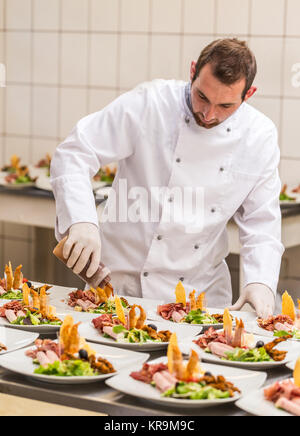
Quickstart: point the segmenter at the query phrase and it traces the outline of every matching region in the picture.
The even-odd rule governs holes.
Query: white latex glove
[[[66,260],[68,258],[67,266],[76,274],[80,274],[87,264],[91,257],[91,263],[87,272],[88,279],[94,275],[99,267],[101,256],[101,241],[98,227],[96,225],[89,223],[77,223],[70,227],[68,238],[64,246],[63,254]]]
[[[254,283],[248,285],[243,289],[242,294],[236,303],[236,304],[228,309],[232,311],[237,311],[241,309],[248,302],[256,311],[259,318],[265,319],[274,314],[275,306],[275,298],[274,294],[270,288],[265,285],[258,283]]]

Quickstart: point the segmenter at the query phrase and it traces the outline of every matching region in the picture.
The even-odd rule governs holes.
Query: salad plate
[[[33,362],[32,359],[24,354],[32,349],[32,347],[16,351],[0,357],[0,366],[7,370],[24,376],[31,379],[38,381],[56,384],[71,384],[69,385],[80,384],[93,383],[101,381],[110,377],[125,369],[134,365],[138,362],[142,365],[149,357],[149,355],[144,353],[139,353],[127,350],[118,349],[114,347],[110,347],[93,344],[93,348],[97,354],[110,362],[114,367],[116,371],[115,373],[105,374],[94,376],[76,376],[60,377],[34,373],[36,366]]]
[[[280,361],[276,361],[272,359],[268,361],[265,361],[266,357],[269,358],[265,352],[263,354],[256,348],[254,352],[248,352],[240,350],[240,355],[238,355],[238,350],[233,356],[235,357],[226,359],[210,352],[207,352],[195,343],[199,337],[195,338],[187,338],[186,340],[179,342],[180,348],[184,355],[188,355],[192,349],[196,351],[200,358],[204,361],[221,365],[225,365],[233,367],[238,367],[247,369],[262,370],[270,369],[285,365],[292,360],[298,357],[300,353],[299,345],[288,341],[278,344],[275,349],[281,351],[287,352],[286,357]],[[249,345],[254,347],[260,342],[266,344],[268,343],[265,336],[249,335]],[[249,361],[240,361],[237,359],[244,359]],[[245,357],[242,357],[244,353]]]
[[[266,379],[266,374],[262,372],[254,372],[241,369],[209,364],[201,364],[203,371],[216,375],[220,375],[233,384],[241,391],[241,394],[236,392],[232,398],[226,398],[194,400],[181,398],[171,398],[166,396],[162,396],[161,393],[150,384],[147,384],[132,378],[130,373],[140,370],[140,365],[135,365],[132,368],[128,369],[106,381],[106,384],[112,388],[127,395],[149,401],[163,406],[189,409],[193,408],[216,407],[229,403],[233,403],[240,399],[242,394],[250,389],[257,389],[263,385]],[[167,358],[163,357],[152,361],[148,364],[167,364]]]
[[[80,325],[79,330],[80,334],[85,337],[88,341],[107,345],[136,350],[143,351],[157,351],[166,348],[170,342],[150,342],[150,341],[139,343],[131,343],[127,342],[117,341],[110,337],[106,337],[97,330],[92,322],[88,322]],[[157,329],[157,331],[163,331],[170,330],[171,333],[177,333],[177,335],[182,341],[188,338],[195,336],[201,332],[202,328],[197,326],[184,326],[174,325],[170,326],[169,324],[163,321],[155,322],[155,326]],[[149,326],[153,325],[149,323]]]
[[[13,331],[4,327],[0,327],[0,356],[17,350],[26,347],[32,343],[38,338],[39,334],[35,333],[20,331]],[[4,349],[1,350],[1,344],[4,345]]]

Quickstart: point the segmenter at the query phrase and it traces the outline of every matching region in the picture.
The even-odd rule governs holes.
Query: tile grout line
[[[284,105],[285,81],[285,71],[286,49],[286,43],[287,21],[287,0],[284,0],[284,14],[283,18],[284,22],[283,21],[284,26],[283,31],[282,45],[281,54],[282,60],[281,65],[281,69],[280,98],[280,120],[279,141],[280,151],[282,152],[284,147],[283,146],[283,134],[284,136],[283,130],[284,116],[283,109]],[[280,163],[280,170],[281,168],[281,161]]]
[[[34,22],[33,24],[34,16],[35,0],[31,0],[30,4],[31,8],[31,19],[30,48],[30,69],[31,67],[30,76],[31,80],[30,91],[30,125],[29,127],[31,135],[30,135],[32,138],[34,130],[33,128],[34,106],[34,88],[32,85],[34,82],[34,59],[33,55],[34,47],[34,41],[33,30]],[[32,145],[33,147],[32,142],[29,142],[29,151],[30,161],[32,161],[33,156]]]
[[[90,104],[91,98],[89,86],[91,82],[90,66],[91,64],[91,33],[88,33],[87,40],[87,49],[86,70],[86,87],[85,87],[87,91],[86,94],[86,112],[89,113],[90,111]],[[92,27],[92,23],[91,19],[92,15],[92,5],[91,0],[88,0],[88,28],[90,31]]]
[[[62,31],[61,33],[62,25],[62,4],[59,0],[58,17],[58,72],[57,70],[58,78],[58,84],[61,84],[62,78]],[[57,111],[56,128],[56,132],[57,138],[60,138],[61,122],[61,87],[57,85]]]

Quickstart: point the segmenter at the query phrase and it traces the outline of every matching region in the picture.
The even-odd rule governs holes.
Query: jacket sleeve
[[[134,153],[134,148],[140,137],[142,128],[141,120],[145,103],[143,91],[137,89],[123,95],[101,111],[90,115],[79,121],[73,130],[63,143],[58,146],[54,155],[51,165],[51,182],[56,202],[56,228],[55,233],[58,240],[63,239],[71,225],[81,222],[89,222],[98,226],[98,219],[91,181],[93,177],[99,170],[101,166],[126,159]]]
[[[280,155],[277,139],[277,131],[275,127],[268,137],[264,145],[265,149],[270,151],[268,158],[261,175],[255,186],[245,200],[235,215],[234,218],[239,228],[240,241],[241,245],[241,254],[243,263],[244,287],[251,283],[261,283],[267,285],[276,295],[282,256],[284,248],[281,242],[281,214],[279,197],[281,188],[281,183],[278,170]]]

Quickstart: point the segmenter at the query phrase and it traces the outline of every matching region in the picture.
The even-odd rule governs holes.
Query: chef
[[[231,309],[239,310],[245,303],[250,303],[262,318],[273,314],[283,248],[281,241],[281,216],[279,203],[280,183],[278,167],[280,157],[276,128],[271,120],[247,103],[257,89],[253,85],[257,70],[255,57],[245,43],[237,39],[224,39],[213,42],[203,50],[197,62],[191,62],[190,82],[159,80],[144,84],[122,95],[104,109],[80,120],[65,141],[57,149],[51,165],[51,179],[57,207],[56,236],[58,240],[68,236],[64,249],[68,267],[79,274],[90,261],[87,277],[93,276],[101,261],[110,268],[113,285],[120,294],[173,302],[175,285],[181,280],[187,290],[206,291],[208,305],[223,308],[232,305],[232,291],[230,274],[225,259],[229,253],[226,229],[227,222],[233,217],[239,228],[244,284],[240,299]],[[118,170],[106,208],[108,219],[99,225],[91,183],[92,178],[100,168],[112,162],[118,162]],[[197,224],[190,217],[166,220],[171,207],[180,208],[177,191],[203,192]],[[140,203],[140,219],[134,219],[133,214],[124,216],[124,212],[136,207],[138,192],[143,199]],[[159,211],[158,219],[153,219],[152,207]],[[155,189],[164,191],[166,195],[152,195]],[[145,201],[145,192],[149,194]]]

